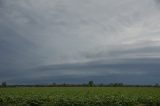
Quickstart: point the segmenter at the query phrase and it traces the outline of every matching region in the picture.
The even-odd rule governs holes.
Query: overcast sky
[[[160,82],[160,6],[160,0],[0,0],[0,81],[6,81],[11,84],[23,84],[46,83],[50,83],[54,82],[61,83],[65,82],[68,83],[83,83],[92,80],[98,83],[120,82],[132,84],[152,84]]]

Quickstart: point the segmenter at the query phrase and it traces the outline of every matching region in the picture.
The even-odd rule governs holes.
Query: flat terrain
[[[160,88],[144,87],[19,87],[15,88],[0,88],[0,106],[18,106],[46,106],[160,106]]]

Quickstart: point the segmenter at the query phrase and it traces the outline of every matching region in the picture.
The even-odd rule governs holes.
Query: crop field
[[[19,87],[15,88],[0,88],[0,106],[160,106],[160,88],[144,87]]]

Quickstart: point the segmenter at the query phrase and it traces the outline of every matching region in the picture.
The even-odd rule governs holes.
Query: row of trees
[[[88,84],[68,84],[64,83],[62,84],[58,84],[54,83],[46,85],[7,85],[7,82],[2,82],[0,86],[1,87],[9,87],[22,86],[31,86],[40,87],[43,86],[41,87],[45,86],[43,87],[48,86],[52,87],[56,86],[54,87],[59,86],[59,87],[63,86],[61,87],[65,86],[63,87],[68,86],[87,86],[91,87],[95,86],[94,82],[93,81],[89,81]]]
[[[129,85],[121,83],[116,83],[102,84],[104,83],[99,84],[95,84],[94,81],[89,81],[88,83],[82,84],[69,84],[65,83],[61,84],[51,83],[53,84],[41,85],[43,84],[39,85],[41,84],[37,85],[36,84],[34,85],[7,85],[7,82],[2,82],[0,86],[1,87],[160,87],[160,85],[157,83],[153,85]]]

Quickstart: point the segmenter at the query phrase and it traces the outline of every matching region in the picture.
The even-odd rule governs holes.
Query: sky
[[[160,15],[160,0],[85,0],[0,0],[0,82],[6,81],[10,84],[46,84],[55,82],[58,83],[85,83],[91,80],[95,81],[97,83],[111,83],[120,82],[128,84],[151,84],[160,83]]]

